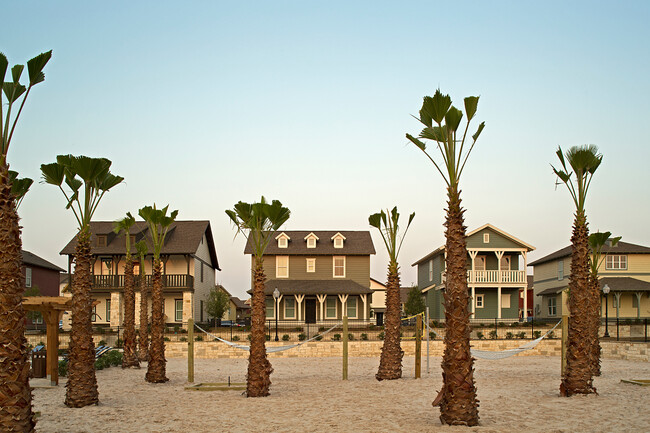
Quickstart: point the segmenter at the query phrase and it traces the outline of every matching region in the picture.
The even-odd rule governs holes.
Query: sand
[[[439,410],[430,405],[441,384],[440,358],[431,358],[429,375],[423,361],[423,379],[413,379],[414,357],[404,359],[404,379],[380,382],[373,379],[379,363],[377,358],[350,358],[349,381],[341,381],[341,358],[273,358],[271,396],[264,398],[245,398],[240,391],[210,392],[186,391],[187,359],[169,359],[167,366],[169,383],[152,385],[144,381],[145,368],[138,370],[124,370],[115,367],[97,372],[100,395],[100,405],[78,409],[63,406],[65,387],[34,390],[34,409],[41,412],[37,427],[37,432],[113,432],[398,432],[467,431],[490,432],[633,432],[650,431],[650,416],[647,411],[650,400],[650,387],[619,383],[622,378],[650,378],[650,364],[618,360],[603,360],[603,375],[595,380],[600,395],[559,398],[559,357],[518,356],[502,360],[477,360],[475,373],[480,403],[480,426],[471,428],[442,426],[439,420]],[[247,361],[232,359],[197,359],[195,366],[195,382],[204,382],[245,381]]]

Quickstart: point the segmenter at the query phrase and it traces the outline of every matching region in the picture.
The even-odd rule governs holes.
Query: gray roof
[[[603,253],[612,254],[650,254],[650,247],[643,246],[624,242],[619,242],[615,247],[603,247]],[[570,245],[548,255],[529,263],[528,266],[534,266],[562,258],[571,256],[572,250],[571,244]]]
[[[615,292],[650,292],[650,282],[644,281],[629,277],[605,277],[599,279],[599,283],[601,290],[607,284],[610,288],[612,293]],[[546,289],[537,294],[537,296],[553,295],[559,293],[568,287],[568,283],[563,285]]]
[[[554,295],[559,293],[568,288],[568,284],[564,284],[564,285],[554,287],[546,289],[537,294],[537,296]]]
[[[26,250],[22,250],[22,262],[27,265],[39,267],[56,271],[60,272],[64,272],[64,270],[58,266]]]
[[[220,270],[209,220],[201,221],[177,221],[172,224],[165,239],[165,243],[160,254],[193,254],[197,251],[203,235],[206,235],[211,260],[215,269]],[[90,223],[92,252],[95,255],[125,255],[125,235],[123,231],[117,236],[113,231],[113,221],[94,221]],[[130,230],[130,234],[135,236],[136,243],[147,236],[148,230],[146,222],[142,221],[137,221]],[[60,251],[61,255],[73,255],[76,244],[76,236]],[[97,235],[107,235],[107,244],[104,248],[97,246]],[[132,244],[132,253],[136,253],[136,248]]]
[[[308,255],[312,256],[319,255],[368,255],[376,253],[372,239],[369,231],[277,231],[271,235],[271,241],[266,250],[265,254],[270,255]],[[287,248],[279,248],[276,237],[284,232],[290,238]],[[334,248],[332,237],[338,233],[342,234],[345,238],[343,248]],[[307,242],[305,239],[310,233],[314,233],[319,239],[316,244],[316,248],[307,248]],[[244,254],[252,254],[253,250],[250,242],[247,242],[245,247]]]
[[[246,304],[244,301],[237,297],[231,296],[231,302],[232,300],[236,307],[236,308],[241,309],[249,309],[251,308],[250,305]]]
[[[275,279],[269,280],[265,283],[265,295],[271,295],[276,287],[282,295],[305,294],[311,295],[322,294],[330,295],[345,294],[369,294],[373,291],[354,281],[346,279],[336,280],[294,280]],[[253,293],[251,288],[247,293]]]

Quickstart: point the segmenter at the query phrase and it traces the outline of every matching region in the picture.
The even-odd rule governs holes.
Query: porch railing
[[[179,289],[192,288],[194,283],[194,277],[188,274],[162,274],[163,288],[174,289]],[[93,275],[93,288],[124,288],[124,275]],[[145,275],[145,282],[149,287],[152,283],[152,275]],[[135,276],[134,280],[135,287],[139,287],[140,283],[140,276]]]
[[[468,270],[467,272],[468,284],[496,284],[500,283],[507,284],[525,284],[527,281],[526,271],[510,270]],[[446,272],[441,272],[441,281],[446,282]]]

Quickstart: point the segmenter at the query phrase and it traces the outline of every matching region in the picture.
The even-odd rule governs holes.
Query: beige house
[[[223,320],[229,320],[234,322],[238,320],[242,320],[250,316],[250,306],[243,301],[237,297],[232,296],[221,284],[216,286],[217,289],[222,291],[229,296],[229,303],[227,309],[222,317]]]
[[[265,290],[266,297],[266,315],[268,319],[275,319],[277,311],[279,320],[288,320],[306,323],[317,323],[329,320],[340,320],[345,314],[351,319],[370,321],[372,295],[370,273],[370,255],[376,254],[369,231],[285,231],[275,233],[264,257],[264,271],[267,278]],[[248,242],[243,253],[251,255],[253,265],[254,259],[252,247]],[[276,288],[280,296],[276,299],[272,296]]]
[[[215,286],[215,271],[220,270],[211,229],[209,221],[176,221],[169,229],[161,254],[163,266],[163,277],[164,311],[166,323],[182,325],[191,317],[197,322],[207,320],[205,305],[210,289]],[[112,221],[97,221],[90,224],[93,260],[92,269],[93,275],[92,296],[98,303],[94,308],[94,324],[114,327],[121,326],[123,322],[124,303],[123,294],[124,286],[125,246],[125,233],[114,234]],[[140,267],[144,267],[146,282],[151,285],[153,257],[150,253],[143,263],[139,263],[134,244],[143,239],[149,241],[148,228],[145,222],[136,222],[131,231],[131,242],[135,263],[134,273],[136,277],[136,306],[140,305],[139,280]],[[71,271],[76,240],[76,236],[61,251],[61,255],[68,255],[68,274]],[[136,314],[136,324],[140,315]]]
[[[650,316],[650,248],[620,241],[615,247],[603,248],[607,256],[599,271],[601,289],[607,285],[610,290],[607,301],[602,295],[602,315],[605,316],[605,305],[608,305],[608,317],[637,318]],[[571,263],[571,245],[530,263],[534,270],[534,280],[535,306],[536,317],[543,318],[550,318],[562,316],[561,293],[568,288]]]
[[[375,321],[378,326],[381,326],[383,323],[386,306],[386,285],[377,280],[373,278],[370,278],[370,288],[372,291],[372,298],[370,307],[371,307],[370,315]]]

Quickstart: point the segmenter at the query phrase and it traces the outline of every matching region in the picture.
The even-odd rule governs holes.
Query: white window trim
[[[476,294],[476,299],[475,304],[476,308],[484,308],[484,294]]]
[[[276,256],[276,278],[289,278],[289,256]],[[279,269],[280,271],[279,260],[281,258],[286,258],[286,275],[280,275]]]
[[[278,248],[288,248],[288,242],[291,238],[283,232],[274,238],[277,240],[278,244]]]
[[[606,270],[627,270],[628,268],[628,259],[627,255],[623,254],[619,254],[617,255],[607,255],[606,260]],[[621,258],[625,257],[625,267],[621,267]],[[616,263],[617,266],[613,266],[615,265],[614,258],[618,259]],[[611,259],[611,264],[610,261],[610,257]]]
[[[332,257],[333,271],[333,278],[345,278],[346,276],[346,256],[334,256]],[[342,258],[343,260],[343,275],[336,276],[336,268],[335,264],[337,258]]]
[[[181,299],[174,299],[174,321],[177,322],[182,322],[183,310],[183,300]],[[180,319],[179,321],[178,314],[180,312]],[[178,307],[180,301],[180,310]]]
[[[487,243],[486,244],[490,242],[490,234],[488,233],[484,233],[483,236],[483,243]]]
[[[268,319],[275,319],[276,307],[275,303],[276,303],[275,299],[273,298],[265,298],[265,318]],[[267,313],[268,309],[267,304],[267,302],[269,299],[272,303],[272,314],[270,317]]]
[[[346,309],[346,314],[348,314],[348,318],[351,319],[355,319],[358,317],[358,313],[359,303],[357,302],[357,298],[349,297],[347,300],[345,305]],[[355,306],[354,308],[354,312],[355,312],[354,316],[350,315],[349,316],[350,301],[354,301]]]
[[[284,301],[284,318],[287,319],[295,319],[296,317],[296,306],[297,304],[293,298],[285,298]],[[292,301],[293,305],[293,313],[290,317],[287,313],[287,303]]]
[[[337,318],[337,301],[335,297],[331,297],[333,298],[326,298],[325,303],[325,313],[326,319],[333,319]],[[332,316],[329,315],[329,311],[328,304],[330,299],[333,300],[334,304],[334,315]]]
[[[341,233],[337,233],[331,237],[332,242],[333,240],[334,248],[341,249],[344,247],[344,241],[347,239]]]
[[[430,260],[429,261],[429,265],[428,263],[429,269],[428,268],[429,275],[429,280],[430,282],[433,281],[433,259],[432,259]]]
[[[564,260],[560,260],[558,263],[557,274],[558,272],[557,276],[558,280],[560,280],[564,279]]]
[[[316,271],[316,259],[314,258],[306,258],[306,272],[309,273],[315,273]],[[310,270],[310,263],[314,264],[313,265],[312,270]]]
[[[551,316],[556,316],[557,314],[557,298],[555,297],[549,297],[548,300],[548,315]],[[553,312],[551,312],[551,308],[553,308]],[[551,304],[551,301],[553,301],[553,304]]]
[[[320,239],[312,232],[306,236],[305,237],[304,239],[307,241],[307,248],[316,248],[317,242]]]
[[[501,296],[501,308],[504,309],[510,309],[512,304],[511,301],[511,294],[507,293],[502,293]],[[507,303],[506,301],[507,299]]]
[[[32,268],[28,267],[26,267],[25,270],[25,287],[30,288],[32,287],[32,280],[33,276],[32,272]]]

